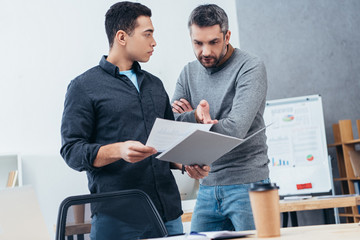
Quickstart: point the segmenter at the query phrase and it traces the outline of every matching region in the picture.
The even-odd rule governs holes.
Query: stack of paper
[[[190,235],[201,235],[205,236],[209,239],[215,239],[213,240],[220,239],[224,239],[237,238],[244,237],[249,235],[253,235],[250,233],[246,233],[238,231],[211,231],[209,232],[204,232],[194,233],[190,233]]]
[[[177,236],[174,236],[162,238],[155,238],[151,240],[155,240],[166,239],[177,240],[211,240],[228,239],[232,239],[239,238],[251,235],[253,235],[253,233],[247,233],[239,231],[210,231],[208,232],[191,232],[190,234],[186,234]]]

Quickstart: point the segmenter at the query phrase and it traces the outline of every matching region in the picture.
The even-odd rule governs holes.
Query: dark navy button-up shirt
[[[142,161],[135,163],[129,163],[121,159],[111,164],[98,168],[94,167],[93,163],[101,146],[112,143],[133,140],[139,141],[145,144],[156,118],[174,119],[168,96],[160,79],[141,69],[139,64],[135,61],[133,68],[137,76],[139,88],[139,92],[130,80],[124,75],[119,74],[118,67],[108,62],[104,55],[98,66],[94,67],[72,80],[68,87],[65,100],[61,129],[62,142],[61,155],[69,166],[78,171],[87,171],[88,185],[91,193],[97,193],[129,189],[141,189],[149,195],[163,219],[167,221],[175,219],[182,214],[180,197],[176,183],[170,169],[170,163],[157,160],[154,156],[149,157]]]

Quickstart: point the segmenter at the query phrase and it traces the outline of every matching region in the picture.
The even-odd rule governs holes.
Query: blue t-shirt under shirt
[[[136,74],[133,69],[130,70],[124,71],[120,71],[119,73],[124,75],[128,77],[132,82],[136,88],[139,93],[139,88]]]

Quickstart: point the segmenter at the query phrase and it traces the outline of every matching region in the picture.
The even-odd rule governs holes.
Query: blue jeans
[[[136,239],[140,236],[147,231],[151,231],[151,229],[147,229],[148,226],[144,225],[138,225],[142,223],[134,223],[133,227],[128,224],[130,223],[125,223],[121,221],[114,217],[108,215],[102,214],[95,214],[92,218],[91,224],[92,224],[90,236],[91,240],[100,240],[125,239],[127,240],[132,239]],[[177,235],[183,233],[183,227],[181,217],[164,223],[169,235]]]
[[[181,216],[177,218],[177,219],[169,221],[164,223],[168,233],[168,235],[176,235],[183,234],[183,226],[181,218]]]
[[[254,230],[255,228],[249,197],[249,192],[250,184],[242,184],[238,185],[214,186],[208,186],[200,185],[196,203],[191,223],[191,231],[195,231],[199,232],[204,231],[215,231],[228,230],[233,231]],[[258,182],[269,183],[269,178]]]

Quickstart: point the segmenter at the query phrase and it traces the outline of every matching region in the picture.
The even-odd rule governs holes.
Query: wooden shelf
[[[355,144],[360,144],[360,139],[354,139],[354,137],[351,120],[340,120],[338,124],[333,124],[334,142],[333,144],[329,144],[328,147],[336,147],[336,152],[339,174],[340,178],[334,178],[334,181],[338,181],[341,182],[341,186],[342,194],[356,194],[355,190],[354,181],[360,180],[360,177],[355,177],[353,169],[350,158],[349,151],[355,151]],[[345,212],[338,215],[342,217],[345,217],[347,222],[354,222],[359,220],[360,216],[359,211],[357,205],[352,207],[345,207]],[[360,120],[357,120],[356,122],[358,134],[360,137]]]
[[[334,181],[347,181],[350,179],[346,178],[334,178]]]
[[[343,213],[339,213],[339,216],[344,217],[353,217],[354,215],[355,214]]]
[[[335,178],[332,180],[337,181],[349,181],[347,180],[352,181],[360,181],[360,177],[352,177],[348,178],[344,177],[345,178]]]
[[[342,143],[341,142],[337,142],[339,143],[328,144],[328,147],[335,147],[342,146]]]
[[[348,145],[355,144],[360,144],[360,139],[356,139],[352,140],[343,142],[336,142],[332,144],[328,144],[328,147],[338,147],[342,146],[342,144]]]
[[[360,217],[360,214],[351,214],[343,213],[339,213],[340,216],[349,216]]]
[[[355,139],[353,140],[344,142],[342,143],[346,145],[355,144],[359,144],[360,143],[360,139]]]

